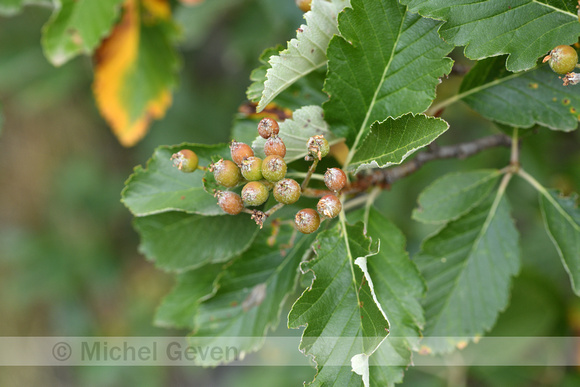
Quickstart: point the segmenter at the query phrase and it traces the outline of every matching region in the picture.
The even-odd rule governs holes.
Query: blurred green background
[[[162,336],[187,334],[154,327],[151,322],[157,305],[173,284],[172,276],[157,270],[138,253],[138,238],[131,226],[131,215],[119,201],[124,182],[136,164],[144,164],[157,145],[188,142],[209,143],[228,141],[235,112],[244,101],[251,70],[258,65],[258,55],[266,48],[292,38],[303,17],[293,0],[208,0],[200,6],[179,9],[175,16],[183,31],[181,46],[183,65],[173,104],[164,120],[154,123],[147,137],[135,148],[121,148],[96,110],[91,92],[92,64],[89,57],[78,58],[57,69],[44,58],[40,44],[41,28],[52,10],[31,6],[12,18],[0,18],[0,99],[4,124],[0,137],[0,315],[0,336]],[[493,335],[570,336],[580,334],[580,302],[573,294],[556,252],[543,229],[535,191],[517,178],[508,191],[521,235],[523,270],[513,287],[512,304],[501,316]],[[0,368],[0,386],[257,386],[298,386],[314,377],[313,369],[293,367],[222,367],[210,370],[193,367],[118,367]],[[575,368],[520,367],[438,368],[413,368],[406,374],[405,386],[580,386],[580,378]],[[407,234],[410,253],[417,252],[421,239],[434,230],[409,219],[419,191],[445,172],[485,167],[503,167],[509,160],[508,149],[493,149],[468,160],[433,162],[407,179],[400,181],[382,196],[378,205]],[[580,134],[555,133],[541,127],[525,140],[521,162],[545,185],[557,187],[567,193],[580,191]],[[452,129],[440,139],[442,144],[453,143],[488,135],[498,129],[458,103],[444,113]],[[458,86],[462,75],[454,74],[440,88],[439,95],[451,94]],[[466,67],[470,65],[457,50],[453,56]]]

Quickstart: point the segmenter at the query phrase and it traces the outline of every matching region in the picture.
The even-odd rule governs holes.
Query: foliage
[[[158,309],[155,322],[162,326],[190,329],[190,342],[205,345],[233,340],[246,352],[258,351],[266,335],[280,324],[285,306],[292,304],[287,320],[288,328],[304,327],[300,350],[317,364],[313,385],[392,385],[402,382],[404,370],[413,362],[413,353],[447,353],[491,331],[510,302],[510,290],[521,269],[522,244],[508,195],[518,176],[539,193],[538,213],[570,279],[569,289],[580,296],[580,213],[575,193],[565,196],[538,183],[519,153],[536,131],[553,136],[568,135],[578,127],[580,104],[573,85],[567,86],[541,60],[555,45],[576,43],[580,34],[575,1],[515,1],[509,5],[499,0],[457,2],[401,0],[313,0],[312,10],[305,15],[306,21],[284,51],[279,47],[264,51],[248,92],[251,112],[235,119],[233,133],[251,143],[259,156],[265,140],[256,136],[255,126],[261,117],[272,116],[280,120],[280,137],[287,143],[289,171],[297,179],[309,177],[305,142],[313,135],[323,134],[331,144],[334,158],[322,160],[319,167],[340,167],[348,173],[350,183],[340,196],[344,207],[338,219],[324,221],[315,235],[299,236],[284,221],[312,202],[309,192],[324,189],[317,179],[297,204],[285,206],[258,229],[248,215],[224,216],[212,194],[217,185],[208,171],[180,172],[169,158],[184,147],[196,152],[203,167],[229,155],[227,144],[159,146],[146,167],[137,167],[124,188],[121,199],[135,218],[134,225],[141,238],[141,251],[160,269],[177,275],[177,284]],[[61,1],[44,30],[43,45],[48,59],[58,66],[80,53],[96,54],[94,93],[100,110],[123,145],[132,145],[143,137],[151,120],[161,118],[169,106],[179,60],[172,42],[176,33],[171,14],[180,6],[166,1],[129,0],[100,2],[96,11],[86,1]],[[460,101],[510,135],[502,141],[512,145],[502,165],[492,164],[440,176],[419,195],[412,219],[438,228],[423,240],[416,254],[408,254],[403,232],[375,206],[389,186],[434,159],[467,157],[491,148],[485,137],[449,146],[438,153],[437,138],[455,130],[445,116]],[[456,47],[464,47],[465,55],[475,61],[455,94],[436,100],[437,87],[452,73],[454,63],[449,54]],[[0,11],[13,14],[23,2],[13,2]]]

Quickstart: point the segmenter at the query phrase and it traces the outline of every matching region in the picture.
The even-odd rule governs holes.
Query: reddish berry
[[[227,187],[234,187],[238,184],[241,179],[241,174],[238,166],[229,160],[220,159],[220,160],[212,165],[212,169],[216,182],[221,185]]]
[[[284,179],[277,182],[273,190],[273,194],[276,200],[281,203],[286,204],[292,204],[296,202],[300,198],[301,192],[301,188],[299,184],[295,180],[291,179]]]
[[[188,149],[183,149],[176,153],[171,156],[171,160],[173,160],[173,165],[182,171],[187,173],[192,172],[196,170],[198,166],[198,158],[196,154],[192,151]]]
[[[261,168],[262,166],[262,159],[255,157],[250,157],[243,161],[242,160],[241,168],[241,172],[244,178],[249,181],[255,181],[263,179]]]
[[[321,135],[317,135],[309,138],[307,145],[309,155],[316,158],[320,160],[328,154],[330,150],[330,146],[327,140]]]
[[[320,224],[320,218],[318,213],[314,209],[306,208],[308,209],[303,209],[297,212],[295,216],[295,225],[298,231],[305,234],[309,234],[315,232],[319,228]]]
[[[331,190],[337,192],[341,190],[345,186],[347,181],[345,173],[341,169],[337,168],[328,168],[324,176],[324,181],[326,186]]]
[[[268,198],[269,194],[268,190],[264,184],[256,181],[248,182],[243,188],[241,197],[243,202],[245,206],[258,206],[266,202]]]
[[[286,147],[283,141],[280,137],[270,137],[266,142],[264,146],[264,152],[267,156],[272,155],[277,155],[283,158],[286,154]]]
[[[254,156],[254,152],[250,146],[244,143],[240,142],[232,141],[230,145],[231,155],[232,159],[236,164],[241,165],[242,161],[250,157]]]
[[[271,118],[267,117],[261,120],[258,125],[258,133],[262,138],[267,139],[273,136],[277,136],[279,132],[279,126],[276,120]]]
[[[270,155],[265,158],[262,163],[262,174],[265,179],[271,182],[276,182],[284,178],[287,170],[287,166],[282,157],[275,155]]]
[[[295,0],[297,6],[305,13],[311,10],[311,4],[312,0]]]
[[[543,61],[549,61],[549,64],[553,71],[559,74],[565,74],[573,71],[578,61],[578,55],[576,51],[573,47],[566,45],[560,45],[551,50],[549,55],[545,57]]]
[[[331,194],[325,196],[320,199],[317,205],[317,210],[320,215],[325,218],[335,218],[340,212],[342,208],[341,202],[335,195]]]
[[[223,211],[231,215],[237,215],[243,210],[244,206],[241,197],[237,194],[233,192],[229,191],[217,191],[216,195],[218,199],[218,204]]]

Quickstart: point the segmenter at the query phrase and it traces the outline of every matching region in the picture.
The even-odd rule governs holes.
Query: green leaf
[[[578,198],[577,193],[569,197],[564,197],[555,190],[549,190],[540,196],[540,205],[546,229],[560,256],[565,269],[568,273],[575,293],[580,296],[580,211],[577,206]]]
[[[447,21],[439,31],[442,38],[456,46],[466,46],[465,55],[472,59],[481,59],[510,53],[506,63],[507,69],[514,72],[529,69],[535,66],[536,60],[558,45],[575,43],[580,35],[580,24],[577,17],[576,0],[514,0],[507,2],[503,0],[489,0],[485,1],[459,0],[451,2],[447,0],[402,0],[401,2],[409,6],[411,12],[418,12],[424,16]]]
[[[284,227],[277,236],[275,242],[272,241],[272,228],[267,227],[262,230],[252,246],[223,271],[218,281],[219,287],[216,294],[200,304],[195,320],[195,332],[188,340],[193,347],[220,346],[232,346],[245,353],[257,351],[263,344],[264,338],[269,329],[274,330],[279,324],[280,316],[288,297],[294,293],[299,276],[299,264],[309,252],[314,237],[301,235],[297,237],[292,248],[285,251],[282,246],[287,244],[292,233],[292,227]],[[216,365],[217,363],[211,359],[200,359],[199,364]]]
[[[182,149],[191,149],[198,155],[200,166],[208,166],[214,156],[229,157],[229,148],[227,144],[210,145],[188,144],[182,144],[170,147],[162,146],[157,148],[145,168],[138,166],[126,182],[126,186],[122,193],[122,201],[135,216],[144,216],[171,211],[183,211],[188,213],[206,215],[222,215],[223,211],[219,207],[215,198],[204,190],[204,185],[202,179],[204,173],[200,170],[189,173],[184,173],[173,166],[172,155]]]
[[[78,54],[92,54],[103,38],[107,37],[118,17],[124,0],[101,0],[97,1],[87,0],[55,0],[56,6],[53,14],[43,30],[42,42],[46,57],[56,66],[60,66]]]
[[[395,0],[352,0],[352,8],[346,8],[339,16],[339,29],[342,35],[333,37],[328,48],[328,75],[324,90],[330,95],[330,100],[323,105],[326,119],[336,136],[347,138],[347,145],[355,147],[369,130],[372,123],[411,112],[416,113],[423,112],[435,98],[435,90],[440,78],[451,70],[452,60],[445,57],[452,47],[439,38],[437,31],[441,22],[422,18],[418,15],[410,13]]]
[[[338,33],[337,18],[338,13],[349,4],[350,0],[312,0],[311,10],[304,15],[307,24],[302,26],[298,29],[297,38],[288,41],[288,47],[277,55],[273,55],[269,60],[270,66],[267,70],[266,79],[263,85],[263,91],[257,107],[258,113],[279,94],[299,79],[311,72],[327,64],[326,49],[331,38]]]
[[[580,110],[580,97],[574,87],[564,87],[560,78],[546,64],[529,71],[516,73],[510,73],[503,68],[504,57],[486,59],[477,63],[463,79],[458,95],[454,98],[460,99],[486,118],[508,125],[527,128],[537,124],[556,130],[570,131],[577,129]]]
[[[364,384],[368,387],[369,379],[368,359],[386,337],[389,326],[384,313],[377,303],[372,281],[363,271],[367,266],[367,258],[377,254],[376,247],[364,233],[364,225],[360,222],[353,226],[339,223],[331,229],[319,234],[315,246],[317,257],[303,265],[303,271],[313,271],[315,278],[310,287],[306,289],[293,306],[288,318],[290,329],[306,325],[300,346],[301,351],[307,355],[312,355],[319,371],[313,384],[345,386],[361,384],[361,379],[352,373],[350,364],[363,379]],[[332,365],[326,366],[330,361]]]
[[[194,329],[194,318],[197,313],[201,301],[214,295],[217,289],[216,279],[223,269],[223,264],[209,264],[199,268],[177,275],[177,282],[173,289],[163,300],[156,311],[154,323],[158,326],[165,327]]]
[[[420,115],[407,114],[396,119],[388,118],[381,122],[374,122],[369,133],[356,150],[348,167],[357,171],[362,169],[377,168],[385,168],[395,164],[399,164],[416,151],[432,142],[449,128],[447,122],[442,119]]]
[[[424,332],[425,338],[422,343],[424,347],[434,352],[443,352],[451,350],[454,346],[490,330],[495,322],[499,313],[508,306],[511,277],[518,272],[520,264],[519,259],[518,233],[510,216],[508,202],[503,195],[491,195],[488,199],[458,219],[447,224],[435,234],[424,241],[415,261],[427,282],[428,292],[423,304],[427,323]]]
[[[192,215],[179,212],[168,212],[160,214],[136,218],[134,224],[141,238],[140,250],[150,260],[155,261],[156,265],[164,270],[181,272],[193,269],[207,264],[224,262],[246,250],[251,244],[259,228],[254,223],[248,216],[210,216]]]
[[[31,5],[53,6],[51,0],[2,0],[0,3],[0,15],[9,16],[13,16],[20,12],[24,6]]]
[[[259,58],[261,65],[253,70],[250,75],[250,79],[252,83],[248,88],[246,92],[246,96],[250,101],[258,103],[264,91],[264,84],[267,78],[266,77],[267,70],[271,67],[268,61],[271,56],[276,55],[283,50],[283,46],[277,45],[278,46],[265,49],[262,53]]]
[[[418,198],[419,207],[413,211],[412,217],[416,220],[426,223],[438,223],[453,220],[466,213],[486,198],[496,184],[498,179],[501,174],[498,170],[489,169],[487,170],[478,170],[466,172],[452,173],[446,175],[438,179],[423,191]]]
[[[410,260],[405,248],[405,236],[394,224],[377,211],[371,208],[369,212],[367,228],[369,236],[374,240],[380,240],[380,251],[368,261],[368,273],[373,280],[374,288],[377,298],[386,314],[389,322],[390,330],[389,334],[371,358],[371,385],[378,386],[391,386],[402,381],[404,371],[412,362],[411,348],[416,349],[425,322],[422,308],[419,301],[423,296],[426,290],[425,284],[415,264]],[[393,364],[393,366],[384,366],[388,364]]]
[[[287,153],[284,158],[287,163],[303,158],[307,153],[307,143],[310,137],[316,135],[324,135],[331,145],[341,141],[329,131],[327,123],[324,121],[322,109],[318,106],[306,106],[294,112],[292,119],[288,119],[281,123],[279,136],[285,143]],[[253,142],[252,146],[257,156],[264,158],[263,148],[266,140],[259,136]]]

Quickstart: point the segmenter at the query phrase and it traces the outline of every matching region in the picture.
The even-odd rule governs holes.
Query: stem
[[[319,161],[316,157],[314,160],[307,173],[301,185],[301,191],[305,191],[314,172],[315,171]]]
[[[275,212],[285,206],[284,205],[283,203],[278,203],[265,212],[265,215],[268,217],[272,215]]]
[[[519,152],[518,131],[518,127],[515,127],[513,132],[511,148],[510,164],[516,168],[517,170],[519,167]]]
[[[307,188],[302,191],[302,195],[303,197],[316,198],[320,198],[326,195],[334,193],[333,192],[333,191],[321,189]]]
[[[291,172],[286,174],[286,178],[287,177],[293,178],[291,177],[299,178],[306,178],[307,174],[306,172]],[[324,175],[320,174],[312,173],[311,175],[311,179],[323,181],[324,179]]]

